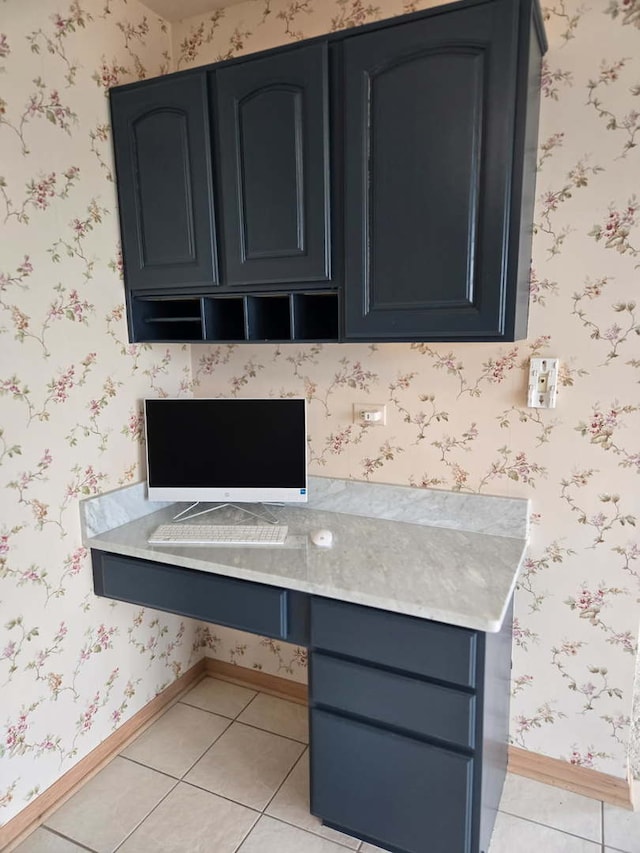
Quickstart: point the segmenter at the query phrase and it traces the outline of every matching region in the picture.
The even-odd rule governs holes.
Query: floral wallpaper
[[[0,494],[0,824],[7,821],[204,653],[299,680],[306,679],[306,654],[300,648],[93,597],[89,557],[80,542],[77,500],[143,477],[141,398],[165,395],[305,395],[309,402],[311,473],[428,487],[530,497],[534,514],[531,544],[515,602],[512,741],[521,747],[624,777],[629,753],[640,778],[640,690],[632,713],[640,605],[640,545],[637,532],[640,415],[637,289],[640,276],[640,4],[637,0],[553,0],[544,9],[550,48],[544,63],[529,339],[512,345],[474,344],[170,347],[127,344],[106,89],[111,86],[434,5],[423,0],[254,0],[169,26],[136,0],[2,0],[0,22]],[[563,362],[558,408],[547,412],[525,408],[526,368],[531,354],[553,355]],[[361,428],[350,423],[353,402],[386,403],[388,426]]]
[[[309,403],[311,473],[479,493],[530,497],[534,516],[531,542],[515,601],[511,737],[514,745],[621,777],[627,772],[640,606],[640,542],[636,527],[640,513],[640,310],[637,306],[640,277],[640,2],[636,0],[555,0],[543,8],[550,45],[543,69],[529,339],[512,344],[257,345],[192,347],[192,377],[197,395],[305,395]],[[178,23],[172,29],[174,65],[184,68],[436,4],[419,2],[343,0],[257,0]],[[555,411],[526,408],[527,368],[532,354],[561,358],[561,386]],[[257,666],[264,652],[259,638],[216,631],[211,641],[213,654]],[[385,403],[388,415],[387,427],[353,425],[352,403]],[[282,648],[281,674],[303,677],[296,649]],[[636,775],[640,776],[640,746],[636,735],[632,756]]]
[[[158,74],[168,69],[170,41],[166,25],[134,0],[42,0],[37,3],[6,0],[0,4],[0,549],[0,822],[6,822],[189,666],[201,653],[192,623],[93,596],[90,561],[80,539],[78,500],[140,478],[139,400],[145,396],[191,393],[188,349],[130,346],[127,341],[106,90],[112,84]]]

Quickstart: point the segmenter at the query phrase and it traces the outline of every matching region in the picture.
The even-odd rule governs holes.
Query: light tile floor
[[[16,848],[16,853],[113,853],[343,853],[347,850],[375,853],[378,848],[322,826],[308,811],[307,711],[306,707],[214,678],[205,678],[45,821],[44,825]],[[517,776],[508,776],[489,853],[640,853],[640,815]]]

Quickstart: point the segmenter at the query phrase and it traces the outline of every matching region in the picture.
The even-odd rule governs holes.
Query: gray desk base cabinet
[[[397,853],[487,853],[506,770],[511,646],[511,611],[499,634],[489,634],[295,591],[94,550],[92,554],[95,594],[271,636],[309,647],[311,811],[327,825]]]

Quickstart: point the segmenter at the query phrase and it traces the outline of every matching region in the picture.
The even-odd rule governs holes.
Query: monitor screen
[[[297,398],[253,399],[196,398],[182,399],[145,399],[148,495],[150,500],[233,502],[287,501],[304,503],[307,499],[306,461],[307,457],[306,400]]]

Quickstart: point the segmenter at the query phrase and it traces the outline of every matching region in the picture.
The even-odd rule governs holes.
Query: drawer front
[[[95,590],[96,594],[216,623],[267,636],[288,639],[287,591],[278,588],[149,561],[93,550],[92,554]]]
[[[437,738],[470,748],[474,748],[475,697],[470,694],[422,681],[418,679],[334,658],[315,652],[311,659],[310,681],[312,702],[367,718],[374,721],[429,737]]]
[[[311,715],[311,811],[330,825],[399,851],[412,853],[469,853],[471,840],[472,782],[473,758],[455,753],[313,708]]]
[[[476,656],[477,634],[473,631],[409,616],[322,598],[313,598],[311,604],[311,646],[315,648],[350,656],[363,660],[464,686],[474,687],[476,682]]]

